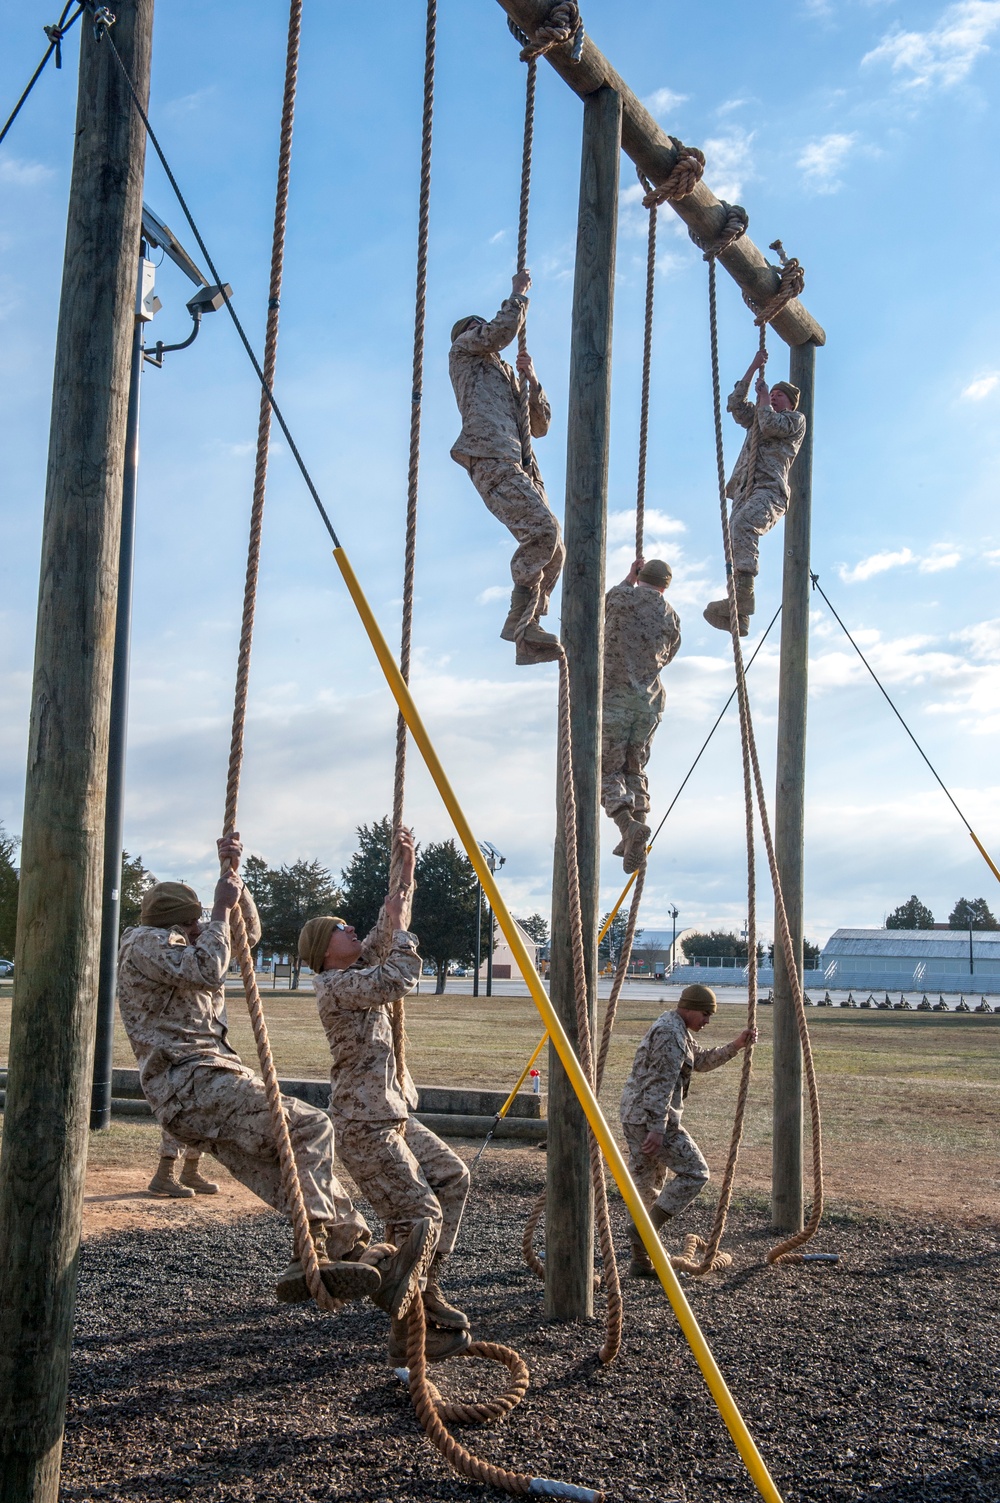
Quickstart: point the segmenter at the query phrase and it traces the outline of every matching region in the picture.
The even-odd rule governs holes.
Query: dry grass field
[[[843,1209],[892,1209],[963,1219],[995,1219],[1000,1183],[1000,1016],[822,1010],[809,1013],[821,1093],[828,1197]],[[416,997],[408,1006],[409,1057],[417,1083],[505,1088],[512,1084],[542,1031],[534,1006],[528,998],[475,998],[450,995]],[[280,1074],[321,1078],[326,1072],[326,1048],[310,992],[264,994]],[[771,1016],[763,1008],[740,1180],[743,1190],[765,1191],[769,1180],[770,1132]],[[715,1169],[724,1162],[738,1073],[736,1063],[693,1082],[685,1119]],[[604,1107],[614,1121],[619,1094],[637,1043],[663,1004],[626,998],[622,1002],[604,1090]],[[93,1137],[91,1151],[92,1169],[122,1172],[149,1162],[152,1146],[149,1126],[117,1121],[111,1132]],[[709,1045],[733,1036],[741,1026],[742,1008],[725,1003],[702,1039]],[[233,1042],[247,1060],[253,1060],[253,1044],[237,988],[230,1000]],[[0,988],[0,1059],[6,1059],[10,1006],[10,983]],[[133,1064],[127,1041],[119,1027],[115,1063]]]

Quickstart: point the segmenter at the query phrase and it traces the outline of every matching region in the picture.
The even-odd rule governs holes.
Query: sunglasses
[[[341,921],[333,923],[333,930],[342,932],[347,931],[348,925]]]

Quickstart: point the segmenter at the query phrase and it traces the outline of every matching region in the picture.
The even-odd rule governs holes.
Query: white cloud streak
[[[662,87],[656,90],[643,101],[647,109],[658,119],[673,112],[682,104],[687,102],[690,96],[676,92],[668,87]]]
[[[936,24],[924,32],[897,29],[887,34],[877,46],[862,58],[862,67],[885,63],[906,89],[927,89],[934,86],[949,87],[962,82],[968,75],[977,59],[988,50],[988,41],[1000,25],[1000,0],[963,0],[946,8]]]
[[[713,192],[720,198],[731,201],[739,200],[745,183],[755,176],[752,165],[751,148],[756,133],[735,128],[723,136],[706,140],[704,146],[707,161],[706,176],[710,178]]]
[[[861,583],[895,569],[915,566],[920,573],[932,574],[955,568],[962,560],[962,552],[948,544],[934,544],[926,555],[920,556],[907,547],[895,551],[885,550],[871,555],[852,566],[842,564],[837,567],[840,580],[847,584]]]
[[[820,193],[835,193],[843,184],[839,174],[859,140],[856,133],[848,134],[833,132],[807,144],[799,155],[797,163],[809,187]]]
[[[975,401],[982,401],[995,390],[1000,382],[1000,372],[990,372],[973,380],[962,392],[962,397]]]

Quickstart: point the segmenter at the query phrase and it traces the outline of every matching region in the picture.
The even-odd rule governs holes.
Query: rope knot
[[[740,205],[732,205],[724,201],[720,201],[720,207],[725,213],[718,233],[712,238],[700,236],[694,229],[689,230],[689,235],[694,244],[701,250],[706,261],[719,256],[747,232],[749,221],[748,212]]]
[[[805,272],[797,258],[786,255],[779,239],[768,247],[777,250],[781,263],[780,268],[770,268],[779,272],[778,286],[773,296],[766,302],[760,303],[744,292],[744,301],[755,315],[755,324],[762,329],[775,318],[790,301],[801,296],[805,283]]]
[[[643,206],[648,209],[668,201],[677,201],[687,197],[702,178],[706,160],[703,152],[695,147],[689,147],[672,135],[670,140],[677,154],[674,166],[663,182],[647,191],[643,199]]]
[[[578,4],[574,0],[556,0],[544,23],[536,29],[533,40],[512,21],[508,21],[509,29],[522,45],[520,56],[521,61],[528,62],[545,55],[557,47],[572,42],[571,61],[580,62],[585,34]]]

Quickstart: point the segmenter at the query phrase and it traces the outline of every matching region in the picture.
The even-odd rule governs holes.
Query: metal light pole
[[[486,995],[492,997],[494,936],[494,915],[491,906],[489,912],[489,920]],[[486,858],[490,873],[494,873],[505,864],[505,858],[493,844],[487,841],[480,841],[478,846]],[[480,955],[480,921],[482,901],[482,888],[480,883],[479,888],[480,916],[477,916],[477,960],[474,995],[478,995],[478,986]]]
[[[110,710],[104,848],[102,923],[97,1005],[97,1018],[89,1129],[98,1131],[110,1127],[112,1091],[115,1003],[122,872],[130,646],[136,505],[139,453],[140,380],[145,361],[161,368],[164,354],[189,347],[198,335],[203,314],[223,306],[222,288],[210,285],[167,227],[144,204],[137,281],[123,479],[121,535],[118,564],[118,588]],[[163,250],[200,289],[186,305],[194,323],[188,339],[170,346],[158,341],[153,355],[145,353],[144,329],[162,305],[154,291],[155,267],[146,255],[148,244]]]
[[[679,910],[676,905],[672,905],[668,910],[672,918],[673,926],[671,949],[670,954],[670,970],[671,976],[676,963],[676,947],[677,921]]]

